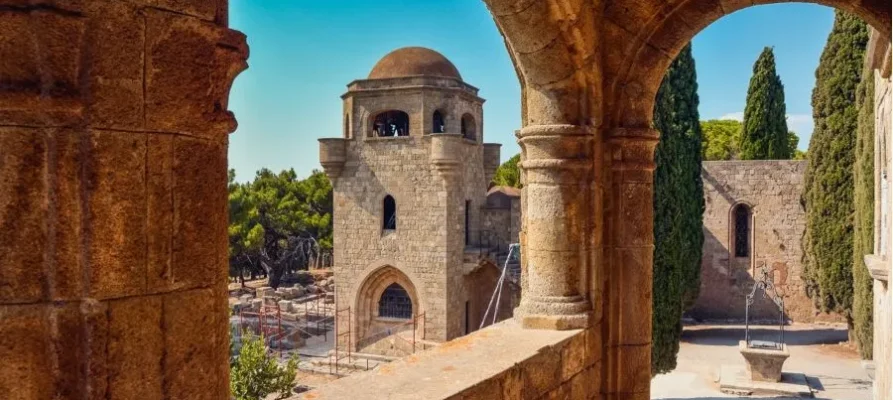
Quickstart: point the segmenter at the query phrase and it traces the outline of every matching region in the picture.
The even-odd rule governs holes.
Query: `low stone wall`
[[[290,399],[387,399],[391,400],[440,399],[590,399],[599,398],[601,379],[599,365],[602,348],[598,340],[597,327],[581,330],[559,331],[521,329],[514,320],[509,320],[440,345],[434,349],[399,360],[365,373],[357,374],[332,382],[313,391],[301,394]]]

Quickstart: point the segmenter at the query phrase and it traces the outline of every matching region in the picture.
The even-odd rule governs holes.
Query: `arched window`
[[[462,137],[473,140],[477,139],[476,138],[476,126],[475,122],[474,117],[469,114],[463,114],[461,121],[461,131]]]
[[[393,283],[384,290],[379,301],[379,317],[390,318],[411,319],[413,314],[412,306],[412,302],[406,290],[400,284]]]
[[[386,195],[383,201],[383,213],[382,228],[385,230],[396,230],[396,204],[394,199],[391,195]]]
[[[736,257],[750,257],[751,212],[749,207],[744,204],[740,204],[735,207],[732,214],[734,225],[734,233],[733,237],[734,255]]]
[[[433,120],[432,133],[445,133],[445,124],[443,116],[439,110],[436,110],[433,115]]]
[[[409,136],[409,117],[407,113],[397,110],[390,110],[379,113],[375,116],[371,125],[372,132],[372,136],[377,137]]]
[[[344,138],[349,139],[351,138],[350,131],[350,118],[349,114],[345,114],[344,121]]]

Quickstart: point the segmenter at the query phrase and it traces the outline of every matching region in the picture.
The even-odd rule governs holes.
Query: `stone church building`
[[[517,242],[520,221],[508,214],[516,194],[498,190],[488,193],[488,186],[500,161],[500,144],[484,143],[482,98],[478,97],[478,89],[464,82],[457,68],[441,54],[425,48],[407,47],[386,54],[372,69],[367,79],[352,81],[343,97],[343,137],[320,140],[320,162],[333,183],[336,296],[339,336],[350,329],[350,343],[344,344],[360,351],[392,332],[415,330],[415,338],[439,342],[461,336],[479,328],[501,270],[496,265],[497,249],[504,251],[510,241]],[[502,304],[500,314],[511,313],[510,304]]]

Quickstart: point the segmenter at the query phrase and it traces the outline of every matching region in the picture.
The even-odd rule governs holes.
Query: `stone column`
[[[246,66],[247,48],[244,35],[226,28],[226,0],[153,1],[4,1],[0,6],[0,319],[0,397],[7,399],[228,399],[227,242],[227,136],[237,124],[226,108],[231,81]]]
[[[572,125],[531,125],[522,129],[518,135],[524,156],[521,166],[525,174],[525,237],[524,260],[526,267],[525,284],[517,314],[525,328],[574,329],[588,326],[591,307],[585,296],[585,271],[593,249],[589,245],[591,212],[590,205],[592,135],[587,127]]]
[[[604,322],[605,369],[606,377],[604,391],[606,399],[650,399],[651,362],[653,226],[653,190],[654,152],[659,136],[658,131],[650,128],[616,128],[608,131],[608,135],[612,185],[609,191],[605,234],[608,263],[605,269]]]

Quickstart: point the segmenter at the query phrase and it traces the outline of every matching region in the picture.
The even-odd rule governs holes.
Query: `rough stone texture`
[[[422,318],[415,325],[420,339],[443,341],[463,335],[479,324],[471,321],[470,315],[478,315],[488,304],[471,289],[479,286],[466,284],[465,247],[480,245],[480,228],[488,181],[497,165],[484,157],[482,99],[477,96],[477,89],[461,81],[460,75],[446,58],[429,49],[409,48],[391,52],[376,65],[369,79],[353,81],[343,96],[346,126],[343,139],[320,139],[320,162],[333,182],[334,212],[334,270],[338,284],[337,307],[345,313],[350,309],[352,344],[356,347],[378,339],[378,332],[405,327],[410,321],[392,321],[378,317],[378,301],[387,285],[398,283],[410,294],[414,314]],[[377,114],[388,110],[404,111],[409,117],[409,136],[374,137],[372,122]],[[396,230],[383,229],[383,199],[388,194],[396,201]],[[474,139],[464,138],[459,134],[462,115],[470,116],[476,125]],[[444,117],[445,133],[433,134],[433,115],[436,110]],[[498,159],[498,145],[487,145],[487,156]],[[468,212],[467,239],[465,218],[466,204],[470,205]],[[491,280],[486,287],[491,295],[495,280]]]
[[[409,356],[366,373],[356,374],[332,382],[313,391],[297,395],[293,399],[405,399],[599,399],[600,384],[596,373],[600,364],[600,352],[597,343],[592,342],[595,327],[587,330],[550,331],[542,330],[536,331],[524,330],[513,319],[486,328],[419,354]]]
[[[702,173],[705,200],[704,225],[705,238],[702,258],[700,295],[689,314],[696,319],[717,320],[743,320],[745,315],[745,297],[752,289],[755,277],[759,276],[759,268],[764,265],[770,270],[775,284],[784,299],[786,317],[796,322],[843,321],[840,315],[817,312],[812,300],[807,297],[801,275],[802,271],[800,242],[805,228],[805,214],[800,204],[806,161],[712,161],[703,163]],[[750,222],[749,257],[735,257],[734,248],[735,234],[733,209],[740,204],[750,208],[751,214]],[[778,307],[759,294],[751,308],[750,315],[754,320],[778,321]]]
[[[0,150],[0,321],[0,361],[0,398],[20,400],[63,398],[221,399],[228,396],[225,286],[221,285],[226,271],[226,135],[235,128],[233,116],[225,108],[231,80],[244,68],[247,49],[244,36],[225,27],[226,2],[173,0],[159,1],[0,1]]]

